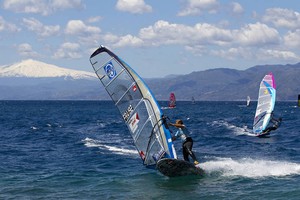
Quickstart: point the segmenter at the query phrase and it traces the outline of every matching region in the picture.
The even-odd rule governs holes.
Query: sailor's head
[[[181,124],[182,126],[183,122],[181,119],[177,119],[176,122],[176,124]]]

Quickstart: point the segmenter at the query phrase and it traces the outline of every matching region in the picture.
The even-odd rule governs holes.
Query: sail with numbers
[[[173,143],[171,138],[171,134],[165,122],[163,114],[157,102],[149,88],[140,76],[126,63],[120,58],[104,46],[101,46],[91,55],[90,60],[96,74],[121,114],[133,139],[135,145],[142,160],[144,165],[149,166],[155,165],[158,160],[162,158],[177,158]]]

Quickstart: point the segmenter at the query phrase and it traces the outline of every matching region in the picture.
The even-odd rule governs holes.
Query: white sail
[[[247,96],[247,101],[246,105],[249,106],[250,104],[250,100],[251,102],[250,96]]]
[[[163,157],[172,158],[177,158],[171,137],[170,131],[163,122],[163,114],[159,107],[157,102],[149,88],[145,83],[132,68],[117,56],[105,47],[101,46],[91,55],[90,60],[95,72],[118,109],[124,120],[133,139],[135,145],[145,166],[155,165],[158,160]]]
[[[262,133],[265,130],[269,123],[271,116],[271,112],[272,114],[275,105],[276,97],[276,86],[273,74],[269,73],[269,74],[265,75],[263,79],[260,84],[259,94],[258,99],[256,111],[254,119],[253,128],[253,132],[258,135]]]
[[[195,98],[193,96],[192,99],[192,104],[196,104]]]

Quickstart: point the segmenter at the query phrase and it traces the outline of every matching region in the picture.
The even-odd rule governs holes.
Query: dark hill
[[[258,95],[258,90],[260,82],[266,73],[273,72],[277,86],[277,100],[296,100],[298,94],[300,94],[300,63],[293,65],[266,65],[256,66],[243,71],[231,69],[222,68],[190,73],[190,74],[178,76],[174,78],[164,79],[147,80],[147,82],[152,89],[157,98],[161,100],[167,100],[170,92],[175,92],[177,99],[182,100],[191,100],[192,96],[197,100],[217,100],[215,101],[226,100],[234,101],[237,100],[244,100],[249,95],[252,99],[256,99]]]

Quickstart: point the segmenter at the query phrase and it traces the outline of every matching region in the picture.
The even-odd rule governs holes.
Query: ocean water
[[[256,106],[256,102],[252,102],[251,107],[246,107],[244,102],[198,102],[194,105],[189,102],[177,102],[177,108],[163,111],[173,122],[180,117],[185,122],[194,140],[194,151],[206,173],[204,177],[190,176],[171,178],[165,177],[155,170],[144,167],[132,143],[131,138],[119,113],[111,101],[0,101],[0,161],[0,199],[300,199],[300,108],[296,107],[296,102],[277,102],[275,109],[275,115],[283,117],[283,125],[268,138],[256,138],[250,133]],[[174,141],[178,154],[181,158],[181,145],[179,141]],[[160,102],[161,106],[166,106],[167,102]]]

